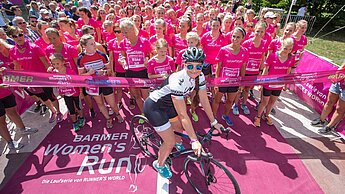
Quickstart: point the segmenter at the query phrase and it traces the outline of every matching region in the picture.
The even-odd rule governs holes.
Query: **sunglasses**
[[[198,65],[194,66],[193,64],[187,64],[187,66],[186,66],[188,70],[193,70],[195,66],[195,69],[199,71],[202,70],[203,66],[202,65]]]
[[[26,22],[18,22],[18,25],[26,24]]]
[[[114,33],[121,33],[121,31],[119,30],[114,30]]]
[[[12,35],[13,38],[23,37],[24,35],[25,34],[21,33],[17,35]]]
[[[33,23],[37,23],[39,21],[29,21]]]
[[[254,26],[245,26],[249,28],[254,28]]]

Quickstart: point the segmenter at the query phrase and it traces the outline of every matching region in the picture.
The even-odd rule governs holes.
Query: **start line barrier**
[[[91,87],[89,86],[98,87],[154,87],[158,86],[164,79],[153,79],[131,78],[110,77],[102,76],[91,76],[69,75],[61,74],[43,73],[19,71],[8,70],[4,72],[3,79],[3,83],[8,85],[11,87]],[[313,72],[294,73],[287,75],[277,75],[255,76],[250,76],[231,78],[211,78],[207,79],[207,86],[214,86],[224,87],[229,86],[251,86],[255,85],[278,84],[312,83],[321,83],[342,81],[344,86],[345,73],[345,69],[343,70],[332,70]]]

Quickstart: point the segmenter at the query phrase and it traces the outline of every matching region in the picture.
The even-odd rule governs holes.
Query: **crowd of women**
[[[258,15],[251,9],[239,5],[235,10],[232,4],[224,5],[217,1],[212,2],[198,2],[191,0],[171,0],[154,2],[147,0],[123,0],[119,1],[91,1],[68,2],[63,5],[54,1],[31,1],[28,20],[18,15],[12,20],[13,26],[0,30],[0,58],[3,67],[30,72],[45,72],[99,76],[111,76],[133,78],[165,79],[172,73],[185,68],[182,55],[188,47],[198,47],[203,49],[206,55],[202,70],[205,77],[228,77],[287,74],[292,73],[297,66],[307,42],[305,34],[308,25],[306,21],[291,22],[284,26],[280,25],[280,15],[263,8]],[[113,113],[118,124],[125,121],[120,110],[124,107],[123,88],[102,87],[66,88],[60,87],[58,91],[65,101],[73,124],[73,128],[77,133],[85,124],[84,110],[80,102],[83,98],[92,118],[97,114],[93,106],[92,98],[106,121],[106,128],[113,128]],[[221,117],[229,126],[233,125],[231,117],[240,114],[241,109],[246,116],[250,114],[248,99],[254,97],[252,86],[237,86],[235,87],[219,87],[207,88],[211,96],[213,114],[217,117],[220,103],[225,103],[225,109],[222,109]],[[36,102],[35,111],[45,113],[48,108],[51,113],[49,122],[61,122],[63,117],[57,99],[52,88],[27,88],[25,89]],[[256,116],[252,119],[255,126],[260,127],[262,118],[269,125],[274,125],[269,115],[282,90],[287,89],[286,85],[264,85],[259,87],[261,94]],[[144,101],[149,95],[150,88],[129,87],[128,92],[130,99],[126,106],[130,109],[137,107],[142,114]],[[1,89],[1,93],[7,93],[1,96],[1,127],[5,122],[5,114],[10,115],[9,110],[15,106],[15,100],[8,89]],[[198,122],[198,116],[195,110],[198,106],[197,97],[190,96],[190,111],[193,121]],[[20,128],[26,129],[21,125],[16,125]]]

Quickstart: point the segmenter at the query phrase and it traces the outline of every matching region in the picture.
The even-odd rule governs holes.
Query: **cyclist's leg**
[[[171,123],[171,126],[174,132],[175,131],[181,133],[183,133],[183,127],[180,121],[177,113],[174,107],[169,108],[171,109],[165,109],[165,111],[167,114],[169,118],[169,122]],[[182,140],[181,136],[177,135],[175,135],[175,138],[177,143],[181,143],[182,141]]]
[[[159,136],[163,139],[163,143],[160,148],[159,150],[158,159],[158,164],[159,166],[163,166],[165,165],[165,161],[168,157],[175,145],[176,141],[175,140],[175,136],[172,127],[167,128],[169,129],[163,130],[165,131],[158,132]]]

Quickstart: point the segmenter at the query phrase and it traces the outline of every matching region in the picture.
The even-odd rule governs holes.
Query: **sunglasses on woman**
[[[121,30],[114,30],[114,33],[121,33]]]
[[[24,35],[25,34],[21,33],[17,35],[12,35],[13,38],[23,37]]]
[[[195,66],[192,64],[187,64],[186,66],[188,70],[193,70],[194,68],[199,71],[203,69],[201,68],[204,66],[200,65],[195,65]]]

